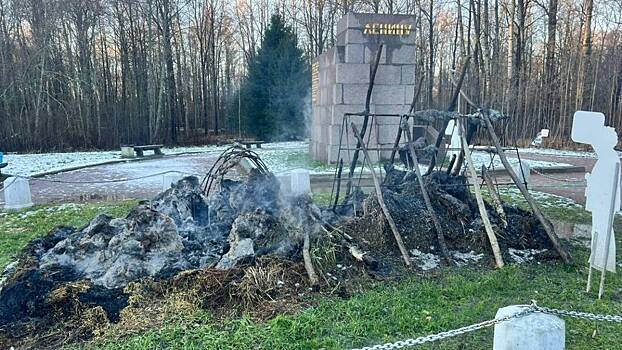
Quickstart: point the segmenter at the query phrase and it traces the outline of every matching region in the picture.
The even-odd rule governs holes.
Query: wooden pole
[[[319,282],[318,278],[313,266],[311,257],[310,252],[310,241],[309,232],[305,231],[304,237],[303,248],[303,258],[305,269],[307,272],[310,282],[311,286],[316,286]]]
[[[437,239],[439,243],[440,249],[446,261],[450,263],[451,259],[444,237],[443,232],[429,197],[419,165],[417,156],[415,152],[409,127],[407,120],[403,120],[400,126],[406,137],[407,145],[413,161],[414,170],[421,189],[422,195],[429,214],[432,219],[437,235]]]
[[[507,219],[506,214],[503,208],[501,200],[494,186],[494,184],[485,166],[486,165],[482,165],[482,171],[481,169],[482,177],[491,195],[493,205],[502,222],[503,229],[507,227]]]
[[[509,163],[491,122],[486,112],[480,114],[486,125],[492,141],[503,164],[508,173],[520,191],[535,215],[543,226],[549,238],[555,249],[565,263],[570,264],[572,263],[572,257],[561,245],[558,238],[551,225],[546,219],[540,210],[533,198],[532,198],[525,185],[518,177]]]
[[[401,117],[400,122],[400,126],[402,118],[408,119],[408,115],[414,113],[415,107],[419,97],[424,78],[423,74],[419,80],[416,91],[413,95],[413,98],[407,115]],[[398,149],[401,138],[402,132],[401,127],[398,131],[393,147],[394,148],[391,153],[390,159],[390,163],[393,164],[395,159],[395,155]]]
[[[610,205],[610,211],[608,217],[608,222],[605,243],[605,251],[604,264],[602,269],[599,290],[598,299],[601,299],[604,293],[604,287],[608,261],[609,255],[609,250],[611,242],[613,224],[615,213],[618,187],[620,179],[620,164],[617,162],[615,166],[614,177],[612,192],[612,199]]]
[[[476,171],[472,159],[465,133],[465,129],[462,121],[459,121],[459,125],[462,149],[467,162],[468,169],[478,205],[480,216],[482,219],[494,256],[497,268],[502,268],[504,264],[503,260],[496,236],[492,228],[485,206],[481,193]]]
[[[364,138],[367,128],[369,120],[370,108],[370,103],[374,85],[374,83],[384,44],[380,42],[374,64],[371,69],[370,74],[370,80],[366,96],[364,116],[360,137],[357,137],[357,146],[353,154],[349,170],[345,197],[347,198],[351,192],[352,188],[352,181],[358,160],[359,154],[359,149],[364,143]]]
[[[367,149],[359,134],[355,123],[351,123],[351,127],[355,136],[358,140],[367,163],[371,172],[378,201],[385,216],[390,226],[404,261],[409,268],[411,265],[410,259],[398,229],[385,203],[379,180],[378,179],[372,165],[371,159],[367,151]]]

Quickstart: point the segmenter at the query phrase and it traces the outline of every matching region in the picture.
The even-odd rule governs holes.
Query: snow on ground
[[[94,151],[91,152],[51,153],[29,154],[20,154],[10,153],[4,155],[4,161],[10,163],[2,172],[15,175],[30,176],[45,172],[60,170],[75,167],[90,165],[94,165],[109,161],[117,160],[121,158],[121,151]],[[198,146],[167,148],[163,148],[163,152],[168,155],[191,153],[211,153],[218,154],[229,146],[222,146],[210,145],[208,146]],[[303,142],[282,142],[284,143],[264,144],[265,150],[284,149],[308,149],[308,144]],[[260,148],[259,152],[264,152]]]
[[[503,164],[498,156],[490,157],[493,155],[487,152],[481,151],[473,151],[472,154],[473,161],[476,169],[481,169],[482,164],[488,166],[492,161],[495,169],[503,169]],[[544,161],[540,160],[525,159],[521,159],[521,162],[526,163],[532,168],[536,167],[540,168],[544,168],[566,166],[571,166],[570,164],[559,162]],[[512,166],[518,166],[518,159],[515,152],[508,152],[506,153],[508,160]],[[522,152],[519,149],[519,156]]]
[[[534,190],[530,190],[529,192],[533,198],[537,201],[542,208],[555,208],[580,209],[584,207],[582,205],[569,198],[557,195]],[[524,202],[524,198],[519,189],[513,185],[508,187],[500,187],[499,192],[502,196],[506,196],[512,203]]]
[[[519,153],[528,153],[542,155],[546,155],[562,157],[568,157],[589,158],[596,158],[596,153],[589,151],[581,151],[561,150],[546,148],[535,148],[518,148]]]
[[[17,175],[30,176],[40,173],[87,165],[93,165],[120,159],[120,151],[100,151],[96,152],[47,153],[37,154],[5,154],[5,159],[9,164],[4,172]],[[318,174],[335,172],[334,165],[328,165],[312,160],[308,153],[309,146],[308,142],[278,142],[264,144],[261,149],[251,149],[260,155],[270,170],[276,173],[282,172],[297,168],[303,168]],[[164,148],[163,152],[168,155],[193,153],[218,154],[227,148],[227,144],[223,146],[210,145],[203,146]],[[482,164],[489,165],[491,161],[490,153],[477,151],[473,153],[473,158],[476,168],[481,168]],[[568,166],[569,164],[554,162],[531,160],[522,160],[532,167]],[[560,156],[569,152],[562,151],[539,149],[522,149],[521,152],[558,152]],[[495,168],[503,168],[498,157],[494,157],[493,162]],[[509,158],[510,163],[517,165],[519,161],[515,158]],[[589,157],[589,152],[570,152],[584,155]]]

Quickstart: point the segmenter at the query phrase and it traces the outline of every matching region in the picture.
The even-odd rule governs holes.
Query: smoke
[[[303,105],[304,127],[304,138],[310,138],[313,124],[313,115],[312,96],[312,92],[310,88],[303,101]]]

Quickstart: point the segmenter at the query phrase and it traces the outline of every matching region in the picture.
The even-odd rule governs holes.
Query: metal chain
[[[571,317],[571,318],[584,319],[595,321],[604,321],[611,322],[622,323],[622,316],[614,315],[604,315],[582,312],[562,310],[558,309],[536,306],[535,307],[535,311],[555,315]]]
[[[392,343],[388,343],[367,347],[360,348],[355,350],[388,350],[399,349],[436,341],[464,334],[495,325],[495,324],[522,317],[532,313],[536,312],[535,305],[525,305],[526,309],[515,314],[500,318],[497,318],[457,329],[430,335],[421,337],[408,339],[403,341],[399,341]]]
[[[574,311],[570,311],[538,306],[534,300],[531,305],[525,305],[526,309],[518,313],[501,318],[489,320],[476,324],[456,329],[427,336],[389,343],[355,349],[353,350],[386,350],[399,349],[436,341],[478,330],[484,328],[492,326],[499,323],[518,318],[537,312],[560,316],[565,316],[573,318],[590,320],[595,321],[602,321],[622,323],[622,316],[614,315],[605,315]]]
[[[530,169],[530,170],[539,175],[546,178],[556,181],[560,182],[573,183],[582,183],[586,181],[584,180],[579,180],[563,179],[556,177],[548,175],[533,168]]]

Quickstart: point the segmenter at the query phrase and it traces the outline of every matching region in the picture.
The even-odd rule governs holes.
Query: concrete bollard
[[[277,175],[277,179],[278,179],[280,183],[281,193],[285,196],[290,196],[292,197],[311,193],[310,178],[309,171],[302,169],[297,169],[291,171],[287,173]]]
[[[280,188],[282,195],[287,196],[291,195],[292,191],[291,181],[291,177],[289,173],[282,173],[284,174],[280,174],[276,175],[277,179],[278,180],[280,184]]]
[[[311,192],[309,171],[302,169],[297,169],[290,172],[291,190],[291,194],[294,196],[308,194]]]
[[[175,184],[183,178],[182,174],[176,173],[168,173],[163,175],[162,190],[163,191],[165,191],[171,188],[171,186]]]
[[[121,157],[124,158],[135,158],[135,152],[133,147],[129,146],[122,146],[121,149]]]
[[[10,209],[14,210],[26,208],[33,206],[32,198],[28,179],[14,177],[10,177],[4,181],[4,185],[5,209]]]
[[[537,312],[496,324],[494,328],[494,339],[493,350],[521,350],[534,349],[561,350],[565,349],[565,322],[561,319],[552,315]],[[496,318],[501,318],[519,313],[527,308],[526,306],[519,306],[515,305],[502,308],[497,311]]]
[[[519,164],[514,165],[513,168],[514,171],[518,177],[519,180],[524,183],[526,183],[528,188],[530,184],[530,166],[527,162],[523,161],[521,161],[519,167]],[[522,166],[522,170],[521,172],[521,168]]]

